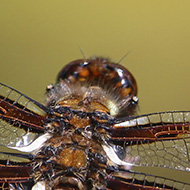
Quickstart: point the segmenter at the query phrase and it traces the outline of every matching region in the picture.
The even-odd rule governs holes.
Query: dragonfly
[[[16,90],[4,84],[0,83],[0,189],[5,190],[23,190],[27,189],[38,190],[56,190],[60,189],[75,190],[108,190],[141,189],[145,190],[172,189],[190,189],[190,182],[182,179],[190,173],[190,111],[175,111],[163,112],[140,115],[136,115],[136,110],[138,105],[137,90],[137,84],[135,79],[131,73],[124,67],[107,59],[101,58],[91,58],[72,61],[59,72],[55,85],[51,84],[47,86],[45,96],[45,103],[41,104]],[[177,173],[177,177],[171,174]]]

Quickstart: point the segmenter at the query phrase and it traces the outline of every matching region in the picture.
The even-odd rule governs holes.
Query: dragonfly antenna
[[[79,45],[77,45],[84,59],[86,59],[86,57],[83,50],[82,49]]]
[[[122,60],[126,57],[127,57],[128,54],[129,56],[130,51],[129,51],[116,63],[120,64]]]

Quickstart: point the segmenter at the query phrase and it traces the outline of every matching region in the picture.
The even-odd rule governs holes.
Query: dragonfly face
[[[25,95],[3,84],[0,84],[0,171],[0,189],[30,189],[34,190],[41,189],[108,189],[190,189],[190,184],[165,175],[166,171],[170,170],[188,174],[190,167],[189,155],[190,145],[189,128],[190,112],[170,112],[156,113],[138,116],[134,116],[136,107],[138,102],[136,81],[130,72],[120,65],[111,62],[105,59],[98,58],[94,59],[77,60],[70,63],[59,72],[56,85],[48,85],[46,95],[46,104],[45,106],[31,99]],[[159,170],[161,168],[161,174],[144,173],[138,169],[143,167]]]

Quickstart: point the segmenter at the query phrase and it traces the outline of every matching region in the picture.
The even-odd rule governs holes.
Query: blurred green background
[[[157,1],[148,0],[144,1],[123,0],[117,1],[103,0],[90,1],[84,0],[79,1],[67,0],[57,0],[51,1],[47,0],[29,1],[21,0],[17,1],[13,0],[1,0],[0,9],[0,81],[15,88],[33,98],[39,101],[43,101],[43,95],[47,84],[54,82],[58,72],[64,65],[73,60],[78,59],[83,57],[78,46],[83,50],[86,57],[93,56],[102,56],[107,57],[116,62],[120,60],[126,53],[130,51],[129,55],[121,62],[124,65],[134,74],[138,83],[139,91],[138,95],[140,100],[139,114],[153,112],[171,110],[190,110],[189,99],[189,82],[190,60],[189,54],[190,46],[190,1],[163,0]]]

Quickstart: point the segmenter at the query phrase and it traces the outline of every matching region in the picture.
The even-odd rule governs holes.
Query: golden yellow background
[[[21,0],[17,1],[13,0],[1,0],[0,5],[0,81],[13,87],[35,99],[41,102],[46,85],[53,82],[59,70],[68,62],[83,57],[78,46],[83,50],[86,57],[95,55],[108,57],[117,62],[128,52],[131,52],[122,62],[135,76],[138,82],[140,103],[139,114],[151,112],[171,110],[190,110],[189,98],[190,44],[190,1],[162,0],[158,1],[148,0],[144,1],[124,0],[117,1],[105,0],[87,0],[76,1],[72,0],[56,0],[52,1],[46,0],[31,1]]]
[[[75,0],[40,0],[36,1],[26,0],[0,0],[0,81],[13,87],[31,97],[42,102],[46,85],[54,82],[58,72],[64,65],[73,60],[83,58],[78,46],[83,50],[86,57],[93,56],[106,56],[117,63],[126,53],[130,52],[128,56],[121,62],[124,65],[134,74],[138,84],[139,94],[139,114],[153,112],[171,110],[190,110],[189,98],[190,46],[190,1],[178,0],[148,0],[144,1],[126,0],[113,1],[109,0],[83,0],[79,1]]]

